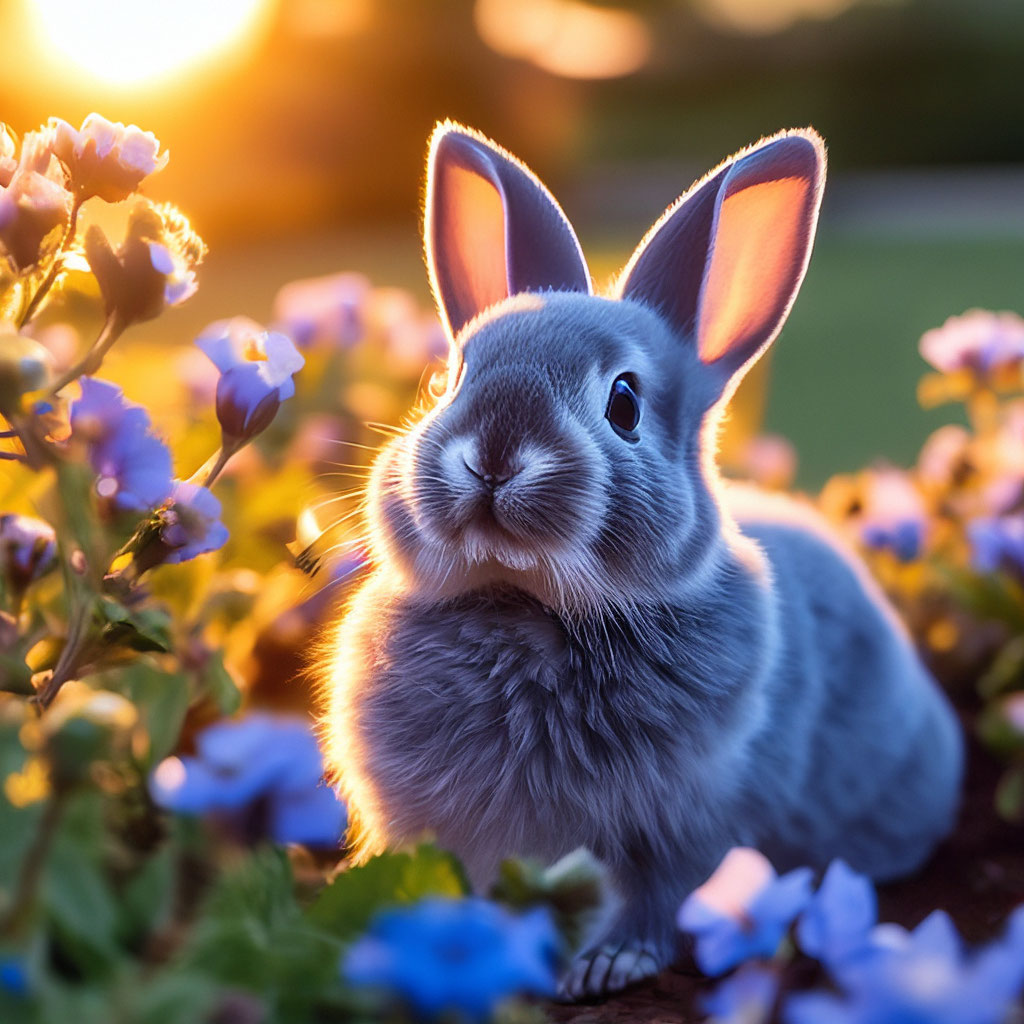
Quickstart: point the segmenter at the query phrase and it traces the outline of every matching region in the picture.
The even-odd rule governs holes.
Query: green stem
[[[84,357],[67,371],[50,390],[51,396],[56,394],[69,384],[82,375],[95,373],[100,367],[106,354],[123,332],[124,326],[115,312],[108,316],[98,337]]]
[[[72,594],[73,607],[70,617],[68,635],[51,677],[36,696],[36,703],[42,709],[47,709],[56,697],[62,687],[73,675],[77,667],[79,656],[86,643],[91,610],[89,605],[76,600]]]
[[[72,207],[67,227],[46,276],[33,296],[21,317],[18,326],[23,326],[33,318],[42,301],[50,290],[60,274],[62,259],[70,247],[76,234],[79,211],[82,204],[82,199],[76,195]]]
[[[44,811],[32,843],[22,859],[18,880],[14,888],[14,899],[0,921],[0,934],[11,935],[15,933],[30,913],[37,894],[49,850],[55,837],[63,812],[65,801],[63,795],[59,793],[50,798]]]
[[[188,482],[194,484],[200,483],[203,487],[209,488],[220,474],[229,460],[240,448],[242,444],[232,443],[226,443],[221,446],[216,453],[207,460],[190,478]]]

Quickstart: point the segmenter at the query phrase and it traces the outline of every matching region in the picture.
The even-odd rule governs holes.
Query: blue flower
[[[86,377],[81,379],[81,397],[73,402],[71,409],[72,438],[86,443],[91,464],[97,474],[96,493],[119,510],[136,512],[149,511],[161,505],[172,492],[172,465],[170,451],[158,438],[149,433],[150,419],[144,408],[126,401],[120,388],[106,381]]]
[[[877,899],[871,880],[854,872],[843,860],[835,860],[829,867],[818,890],[798,921],[796,935],[803,951],[829,965],[838,964],[855,956],[869,946],[871,930],[877,922]]]
[[[550,995],[555,989],[559,939],[547,909],[537,908],[517,917],[494,903],[477,898],[459,900],[429,899],[415,905],[384,910],[375,916],[367,933],[350,948],[342,964],[343,977],[350,985],[386,988],[407,1002],[420,1019],[434,1019],[446,1011],[455,1011],[471,1021],[486,1021],[503,999],[518,994]]]
[[[345,826],[345,809],[333,790],[322,783],[323,764],[316,740],[306,719],[253,713],[243,718],[219,722],[200,733],[196,740],[197,757],[171,757],[162,762],[150,777],[150,791],[156,803],[177,813],[240,812],[260,803],[267,815],[267,832],[276,842],[328,846],[337,845]]]
[[[7,955],[8,956],[0,956],[0,990],[18,998],[25,998],[30,992],[30,984],[28,972],[24,960],[19,957]]]
[[[990,572],[1002,568],[1018,573],[1024,572],[1024,515],[1013,515],[994,518],[978,518],[968,524],[967,533],[971,545],[973,566],[981,572]]]
[[[16,589],[22,590],[53,567],[56,551],[56,539],[54,530],[48,523],[31,517],[13,514],[0,515],[0,569]]]
[[[1024,983],[1024,916],[1018,907],[1003,938],[974,956],[968,956],[948,915],[936,910],[910,934],[892,925],[874,930],[871,956],[860,961],[856,970],[841,970],[836,978],[843,995],[821,992],[800,993],[789,998],[782,1009],[785,1024],[896,1024],[1003,1024]]]
[[[779,977],[774,971],[749,964],[742,967],[701,1000],[702,1009],[712,1020],[721,1024],[763,1024],[770,1019],[779,988]]]
[[[163,560],[169,563],[183,562],[202,554],[216,550],[223,546],[229,535],[227,528],[220,521],[221,505],[218,499],[205,487],[182,481],[176,481],[170,497],[170,505],[161,515],[160,538],[169,551]]]
[[[266,428],[273,419],[281,403],[295,393],[293,375],[303,367],[305,360],[288,337],[280,333],[264,331],[256,322],[244,317],[212,323],[197,339],[197,345],[222,373],[217,387],[217,413],[225,438],[236,443],[250,439]]]
[[[738,847],[729,851],[713,875],[684,901],[676,918],[680,929],[695,936],[695,961],[705,974],[716,977],[749,958],[773,956],[791,923],[810,899],[812,871],[808,868],[800,868],[780,877],[764,856],[754,849]]]
[[[889,549],[900,561],[909,562],[918,557],[924,544],[926,528],[925,510],[921,496],[909,478],[901,471],[887,466],[863,474],[863,510],[860,516],[860,529],[862,540],[867,546],[877,549]]]

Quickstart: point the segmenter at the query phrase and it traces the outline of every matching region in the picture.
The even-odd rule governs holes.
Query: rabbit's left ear
[[[436,127],[430,145],[425,216],[425,252],[434,295],[452,337],[472,318],[492,304],[524,291],[561,290],[591,292],[589,272],[573,229],[550,193],[526,166],[475,132],[450,122]]]
[[[776,135],[740,153],[710,173],[668,209],[637,248],[619,281],[618,297],[638,299],[662,312],[681,335],[694,338],[701,362],[714,371],[719,392],[773,340],[785,320],[805,274],[813,242],[825,173],[825,152],[822,138],[810,128]]]

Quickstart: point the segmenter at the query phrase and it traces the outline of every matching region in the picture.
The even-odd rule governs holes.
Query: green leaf
[[[223,715],[229,716],[235,713],[241,705],[242,695],[233,678],[225,667],[222,652],[218,651],[211,654],[202,670],[202,682]]]
[[[374,858],[362,865],[342,872],[322,891],[306,913],[310,920],[343,941],[349,941],[364,932],[374,914],[384,906],[414,902],[428,896],[462,897],[470,890],[463,869],[453,855],[428,844],[422,844],[412,852],[388,852]]]
[[[40,894],[56,939],[65,957],[75,964],[80,972],[88,976],[105,976],[122,954],[116,940],[117,910],[112,888],[105,874],[102,858],[105,847],[105,828],[102,799],[96,794],[85,793],[70,800],[47,860]]]
[[[32,671],[21,656],[0,652],[0,690],[21,695],[31,695],[36,691],[31,682]]]
[[[167,673],[145,660],[140,660],[105,677],[105,684],[124,695],[137,706],[141,720],[150,738],[148,765],[156,764],[176,748],[190,700],[188,677],[182,673]]]
[[[1014,824],[1024,823],[1024,763],[1013,766],[1006,771],[998,783],[995,795],[995,802],[996,810],[1002,818]]]
[[[979,680],[977,686],[979,695],[984,699],[989,699],[1017,686],[1024,677],[1024,634],[1014,637],[1005,644],[995,657],[990,667]]]
[[[117,931],[119,939],[128,947],[141,947],[146,937],[164,926],[171,916],[175,895],[176,852],[171,842],[166,842],[144,860],[136,872],[122,887],[119,893]]]
[[[541,905],[549,907],[556,925],[572,951],[580,948],[595,922],[605,913],[612,899],[607,871],[588,850],[579,847],[549,867],[531,859],[508,859],[501,864],[498,880],[492,890],[491,897],[518,909]]]
[[[99,634],[106,645],[124,647],[141,652],[168,652],[172,646],[169,615],[160,608],[145,607],[131,611],[113,599],[103,598],[99,606],[104,623]]]

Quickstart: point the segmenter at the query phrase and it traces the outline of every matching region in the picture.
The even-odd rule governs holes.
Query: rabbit
[[[735,154],[695,184],[653,225],[608,293],[597,295],[573,229],[550,193],[524,164],[472,129],[448,122],[437,126],[430,145],[424,228],[429,279],[451,343],[446,390],[378,453],[369,475],[365,507],[372,566],[327,638],[320,721],[327,762],[349,805],[357,860],[427,833],[459,855],[475,888],[486,889],[506,855],[552,860],[585,845],[606,868],[618,901],[614,912],[566,968],[559,989],[566,1000],[605,995],[658,972],[679,954],[674,912],[733,845],[757,846],[781,869],[840,858],[879,881],[914,872],[953,825],[959,798],[963,742],[953,713],[879,589],[808,505],[724,483],[715,466],[716,431],[737,383],[779,332],[806,272],[826,172],[824,142],[811,128],[781,132]]]

